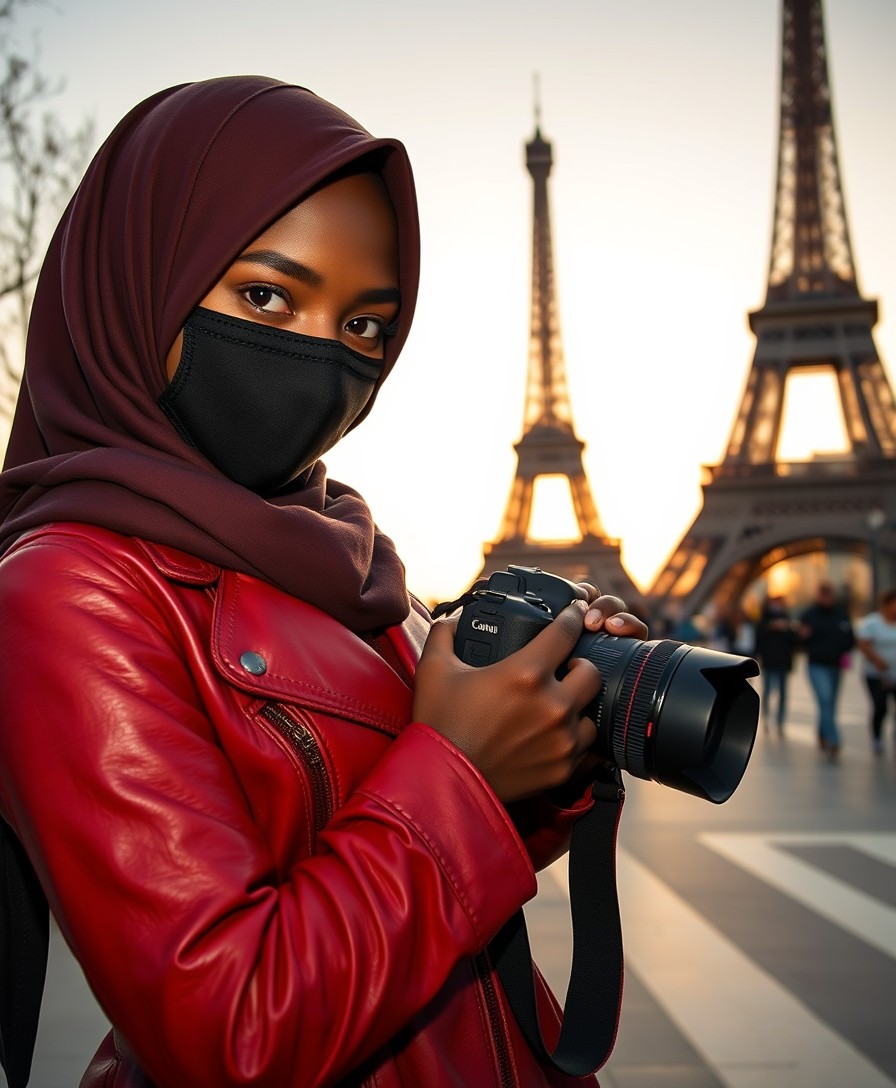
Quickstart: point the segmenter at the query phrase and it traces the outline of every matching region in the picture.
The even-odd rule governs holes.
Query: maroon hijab
[[[399,276],[402,301],[398,334],[387,342],[383,381],[406,338],[414,309],[419,265],[419,229],[411,169],[403,146],[395,140],[375,139],[347,114],[307,90],[259,76],[218,78],[168,89],[139,104],[119,123],[94,159],[58,227],[44,263],[33,305],[24,376],[0,484],[0,549],[31,527],[62,519],[88,522],[178,547],[214,563],[260,577],[324,609],[355,630],[368,630],[401,621],[409,610],[403,567],[390,540],[379,532],[361,495],[328,478],[320,461],[287,493],[267,500],[229,480],[181,438],[156,403],[167,382],[164,358],[188,315],[247,245],[333,171],[371,155],[395,208],[399,234]]]

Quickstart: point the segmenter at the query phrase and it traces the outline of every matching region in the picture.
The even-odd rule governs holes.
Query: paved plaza
[[[896,1088],[896,758],[893,725],[889,722],[885,755],[872,756],[867,727],[867,697],[855,663],[847,675],[839,709],[844,745],[838,764],[828,763],[815,744],[813,705],[801,664],[791,680],[791,706],[784,737],[761,733],[743,784],[726,804],[715,806],[658,785],[626,778],[628,792],[620,834],[618,872],[626,957],[626,981],[618,1042],[600,1078],[603,1088]],[[54,940],[31,1088],[73,1088],[104,1029],[104,1021],[63,945]],[[539,897],[527,908],[531,940],[542,968],[562,995],[569,961],[569,922],[564,869],[557,866],[541,875]]]
[[[894,1088],[896,1084],[896,753],[893,723],[887,722],[887,752],[875,758],[869,741],[867,695],[856,663],[846,675],[838,713],[845,746],[836,765],[818,751],[812,698],[801,659],[790,683],[790,707],[784,738],[761,732],[743,783],[728,802],[718,807],[657,785],[628,779],[618,857],[618,877],[626,959],[626,984],[617,1046],[600,1076],[602,1088]],[[536,903],[529,915],[551,955],[545,965],[556,988],[564,986],[568,952],[558,942],[558,920],[564,904],[564,871],[557,867],[540,878],[545,904]]]

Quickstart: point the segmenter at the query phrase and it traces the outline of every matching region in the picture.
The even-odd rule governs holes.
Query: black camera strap
[[[0,1062],[6,1074],[9,1088],[24,1088],[29,1078],[48,960],[49,914],[47,902],[32,866],[19,841],[9,826],[0,817]]]
[[[601,1068],[613,1050],[618,1029],[624,974],[622,935],[616,880],[616,839],[625,794],[619,769],[606,770],[593,786],[594,805],[573,827],[569,853],[569,890],[573,943],[571,968],[560,1035],[553,1053],[548,1051],[541,1034],[535,996],[532,959],[523,910],[518,911],[495,937],[490,946],[496,969],[515,1016],[535,1055],[569,1076],[582,1077]]]

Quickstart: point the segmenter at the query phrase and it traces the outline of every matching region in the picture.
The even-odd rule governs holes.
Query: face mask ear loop
[[[193,327],[187,322],[182,332],[181,354],[174,374],[157,400],[158,404],[183,441],[193,449],[198,449],[186,428],[182,424],[175,407],[175,402],[180,392],[186,386],[193,363],[195,338]]]
[[[179,390],[184,384],[189,376],[194,354],[195,337],[193,328],[188,319],[183,328],[181,334],[181,351],[175,371],[159,398],[159,402],[164,398],[170,400],[176,397]]]

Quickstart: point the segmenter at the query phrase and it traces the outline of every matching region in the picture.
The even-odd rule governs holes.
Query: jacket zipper
[[[493,977],[491,961],[487,950],[483,950],[475,958],[474,962],[485,1001],[487,1015],[495,1048],[501,1088],[517,1088],[506,1025],[501,1012],[500,999]]]
[[[317,739],[308,727],[297,720],[280,704],[268,703],[261,708],[261,715],[272,724],[297,753],[308,773],[312,791],[315,831],[319,833],[332,817],[334,805],[331,783]],[[475,957],[476,972],[484,997],[487,1016],[495,1049],[501,1088],[517,1088],[506,1025],[501,1010],[500,998],[494,980],[488,951],[484,950]],[[364,1077],[363,1067],[353,1075]]]
[[[317,834],[326,826],[333,814],[334,804],[332,788],[326,765],[317,740],[309,728],[296,719],[281,704],[267,703],[261,710],[261,715],[274,726],[299,756],[308,773],[312,791],[314,829]]]

